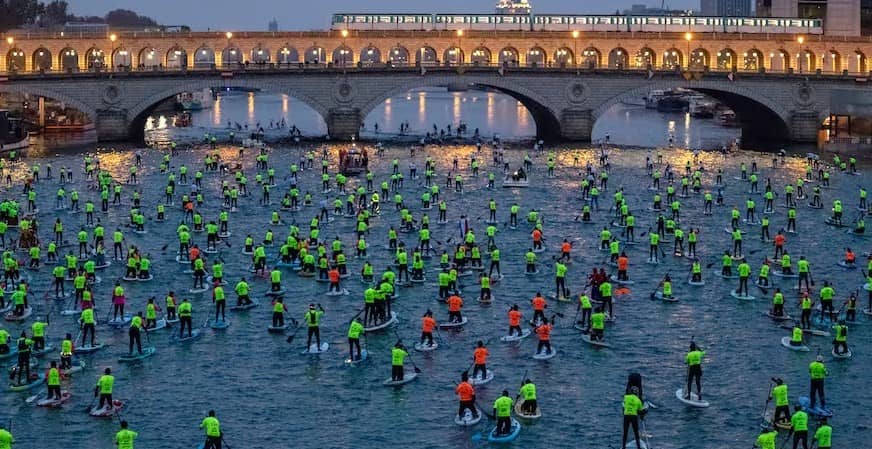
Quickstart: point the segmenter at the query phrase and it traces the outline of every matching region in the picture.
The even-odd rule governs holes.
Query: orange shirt
[[[459,296],[453,295],[447,299],[447,301],[450,312],[456,312],[460,311],[463,304],[462,300]]]
[[[562,242],[561,251],[564,253],[569,253],[571,250],[571,246],[569,242],[564,242],[563,244]]]
[[[783,235],[779,234],[777,234],[774,238],[775,245],[778,246],[783,246],[784,242],[785,242],[785,238]]]
[[[538,242],[540,241],[542,237],[542,232],[537,229],[535,229],[532,233],[532,237],[534,242]]]
[[[855,260],[855,254],[851,251],[847,251],[845,257],[846,262],[854,262]]]
[[[627,257],[618,257],[617,263],[618,265],[618,269],[623,271],[627,270],[629,261]]]
[[[550,334],[552,330],[552,325],[547,324],[545,325],[541,325],[535,329],[535,331],[539,337],[540,340],[546,341],[550,340]]]
[[[455,392],[459,395],[460,401],[472,401],[475,394],[473,386],[467,382],[462,382],[456,386]]]
[[[474,350],[474,360],[475,364],[485,364],[489,353],[486,347],[479,347]]]
[[[532,304],[535,311],[540,311],[544,310],[546,306],[546,302],[544,298],[540,296],[537,296],[532,299]]]
[[[339,281],[340,277],[339,271],[334,269],[335,270],[330,270],[328,273],[329,280],[334,283]]]
[[[191,247],[189,251],[189,259],[192,261],[196,260],[199,257],[200,251],[199,249],[195,247]]]
[[[522,314],[520,311],[512,310],[508,312],[510,326],[519,326],[521,320]]]
[[[432,317],[426,316],[422,318],[422,331],[426,333],[430,333],[433,331],[437,324],[435,320]]]

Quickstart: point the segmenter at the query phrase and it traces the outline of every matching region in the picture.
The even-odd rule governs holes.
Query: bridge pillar
[[[561,136],[564,140],[588,142],[591,141],[593,123],[592,110],[564,109],[560,116],[560,126]]]
[[[360,115],[360,110],[356,108],[335,108],[329,110],[328,115],[325,120],[327,125],[328,134],[332,139],[343,140],[350,140],[357,137],[362,123],[362,119]]]
[[[108,110],[98,110],[95,123],[98,141],[123,141],[129,138],[129,130],[130,124],[125,110],[110,109]]]
[[[795,142],[807,142],[816,143],[821,122],[816,111],[808,110],[796,110],[791,113],[789,127],[790,139]]]

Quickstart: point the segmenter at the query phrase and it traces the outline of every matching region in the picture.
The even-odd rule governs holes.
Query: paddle
[[[766,411],[767,413],[769,403],[771,402],[772,398],[771,394],[773,389],[773,380],[770,380],[770,386],[766,402],[765,402],[763,411],[761,415],[761,425],[768,425],[769,423],[766,416]],[[774,421],[773,424],[774,426]]]
[[[302,322],[298,322],[292,334],[287,337],[286,340],[287,343],[290,344],[292,343],[299,330],[302,326]]]

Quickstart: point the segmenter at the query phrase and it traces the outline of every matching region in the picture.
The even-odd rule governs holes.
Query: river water
[[[644,168],[646,150],[612,150],[609,188],[603,194],[592,226],[575,221],[581,209],[578,165],[596,161],[597,151],[583,147],[557,147],[558,165],[555,179],[545,178],[545,156],[535,154],[530,189],[501,189],[499,170],[490,166],[490,152],[480,153],[485,171],[497,171],[497,190],[486,190],[484,177],[472,178],[468,161],[475,147],[451,146],[426,149],[437,165],[435,180],[442,185],[455,157],[467,182],[465,193],[445,192],[450,224],[439,227],[431,211],[434,242],[458,241],[457,221],[464,213],[483,244],[488,198],[497,200],[504,280],[494,286],[495,302],[485,307],[474,300],[479,290],[473,284],[464,290],[465,312],[470,321],[460,332],[442,331],[446,344],[431,354],[411,353],[422,374],[400,390],[380,385],[390,374],[390,347],[397,341],[393,331],[368,335],[369,360],[357,368],[344,367],[346,324],[361,306],[364,287],[353,277],[347,284],[349,297],[325,297],[325,285],[284,272],[287,305],[299,321],[310,302],[320,302],[326,310],[321,335],[331,348],[321,356],[300,356],[305,344],[304,331],[289,346],[284,337],[267,334],[271,313],[261,293],[269,287],[265,280],[252,280],[252,290],[263,305],[248,312],[229,313],[232,325],[224,331],[203,328],[204,337],[189,345],[173,342],[172,329],[157,331],[148,338],[158,353],[138,364],[122,365],[116,359],[126,351],[127,333],[98,325],[97,338],[111,346],[84,359],[89,365],[68,384],[74,396],[62,411],[37,408],[23,400],[31,393],[5,393],[0,399],[21,448],[109,448],[118,422],[90,417],[84,412],[101,369],[111,366],[116,376],[116,396],[129,402],[121,414],[140,435],[137,448],[191,448],[202,438],[197,426],[207,410],[216,409],[230,447],[338,448],[364,446],[451,448],[484,446],[473,438],[492,424],[463,429],[452,423],[457,404],[453,389],[478,340],[489,341],[494,382],[477,388],[478,402],[487,408],[504,388],[514,395],[524,375],[536,382],[544,418],[525,427],[511,447],[620,447],[621,401],[628,372],[643,373],[647,398],[659,406],[645,421],[654,448],[749,448],[755,439],[771,376],[784,377],[792,399],[808,393],[808,364],[820,351],[830,371],[826,389],[837,447],[865,447],[869,430],[867,367],[871,364],[869,320],[850,329],[853,360],[831,360],[828,338],[811,337],[809,354],[783,349],[778,339],[789,334],[762,315],[771,300],[756,290],[754,301],[739,302],[728,295],[735,285],[705,269],[705,287],[690,287],[685,281],[690,262],[667,255],[662,265],[647,265],[645,245],[627,247],[634,286],[614,304],[618,321],[607,327],[606,337],[614,348],[598,350],[584,344],[571,325],[576,306],[551,301],[549,309],[560,313],[552,339],[559,355],[547,362],[531,359],[536,345],[532,338],[515,345],[498,342],[507,327],[506,311],[513,302],[530,318],[529,298],[554,291],[553,259],[564,237],[575,244],[567,282],[573,292],[580,291],[590,270],[606,260],[598,248],[599,231],[611,221],[606,209],[616,188],[622,185],[637,219],[637,236],[656,221]],[[157,172],[163,152],[144,149],[143,185],[123,188],[127,204],[134,188],[142,190],[148,234],[139,236],[125,228],[127,207],[112,207],[107,214],[96,213],[110,232],[119,225],[129,240],[151,255],[156,281],[125,284],[131,310],[142,310],[149,295],[161,299],[170,288],[193,302],[195,327],[209,317],[209,296],[186,294],[192,279],[173,259],[177,240],[174,231],[182,213],[170,206],[166,225],[154,222],[156,204],[162,200],[166,176]],[[818,290],[825,280],[835,283],[837,304],[863,283],[859,270],[845,271],[836,265],[846,246],[861,254],[870,248],[868,242],[824,225],[826,211],[810,209],[800,200],[797,234],[788,236],[788,251],[809,258]],[[221,250],[227,278],[233,282],[248,274],[249,259],[240,252],[246,232],[258,239],[271,227],[281,242],[288,228],[267,225],[271,208],[259,207],[252,150],[239,160],[236,147],[218,148],[223,160],[242,163],[255,195],[241,199],[240,212],[231,214],[229,245]],[[772,170],[767,154],[740,151],[724,159],[717,153],[701,153],[705,188],[712,188],[717,167],[724,170],[726,204],[743,206],[749,184],[734,179],[740,163],[759,163],[762,186],[770,178],[777,193],[804,173],[804,159],[788,158],[785,166]],[[729,207],[715,208],[714,216],[701,215],[701,197],[682,199],[683,228],[700,228],[699,253],[704,264],[720,265],[719,255],[731,247],[723,228],[729,225]],[[419,318],[429,307],[438,320],[446,320],[446,306],[435,301],[434,273],[427,284],[402,289],[394,309],[400,315],[396,333],[411,347],[420,332]],[[524,277],[523,255],[531,240],[525,223],[515,230],[505,227],[511,202],[542,211],[548,252],[541,254],[542,274]],[[705,350],[703,389],[711,408],[691,409],[676,400],[673,392],[684,384],[684,355],[691,337]],[[420,151],[410,160],[407,148],[388,147],[383,156],[370,158],[377,183],[389,176],[393,157],[407,176],[403,196],[418,219],[422,180],[410,180],[406,167],[413,159],[421,172],[425,158]],[[75,184],[83,201],[99,198],[83,181],[80,150],[34,150],[33,157],[12,167],[18,182],[30,164],[75,167]],[[75,319],[56,314],[64,305],[49,298],[50,269],[30,274],[39,315],[54,309],[48,339],[57,346],[65,332],[76,333]],[[388,226],[399,226],[399,217],[384,198],[382,215],[372,221],[370,259],[380,273],[393,259],[384,248]],[[52,211],[57,182],[37,183],[43,239],[50,238],[48,224],[60,216],[71,239],[85,217]],[[869,177],[833,173],[832,188],[822,191],[825,206],[838,197],[846,204],[846,218],[854,219],[858,189]],[[288,188],[288,164],[301,158],[301,149],[276,146],[269,155],[280,185],[272,190],[274,201]],[[95,288],[99,320],[108,310],[113,280],[124,274],[118,262],[100,273],[104,281]],[[100,153],[102,165],[122,180],[135,157],[128,147]],[[209,173],[204,179],[206,203],[201,212],[206,220],[218,219],[221,176]],[[772,247],[757,240],[756,228],[746,226],[745,251],[755,274]],[[347,248],[354,247],[353,220],[341,218],[323,226],[322,237],[340,236]],[[649,301],[649,296],[665,273],[672,273],[678,304]],[[172,167],[200,168],[207,150],[198,148],[174,156]],[[320,195],[320,171],[304,171],[300,189],[332,202],[333,195]],[[318,211],[309,207],[298,213],[281,212],[284,221],[305,224]],[[685,150],[666,150],[663,161],[679,167],[693,156]],[[771,277],[787,293],[789,314],[798,314],[790,281]],[[785,208],[772,215],[772,232],[786,225]],[[511,167],[520,166],[524,151],[506,151]],[[3,188],[6,198],[22,199],[18,185]],[[330,146],[330,171],[335,174],[337,146]],[[349,259],[349,271],[359,272],[362,261]],[[23,327],[4,322],[10,333],[16,336]],[[639,131],[652,137],[666,134],[661,130]],[[260,115],[262,122],[279,115]],[[201,233],[193,237],[205,247]],[[498,130],[506,136],[512,125]]]

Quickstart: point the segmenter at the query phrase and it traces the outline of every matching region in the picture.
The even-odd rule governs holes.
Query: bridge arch
[[[796,67],[798,68],[800,72],[814,72],[818,68],[816,56],[814,52],[810,49],[806,48],[796,55],[797,59]]]
[[[193,58],[194,64],[194,68],[211,68],[215,63],[215,54],[214,50],[204,45],[200,47],[196,50]]]
[[[157,51],[154,47],[144,47],[138,54],[138,67],[151,68],[159,66],[162,62],[160,57]]]
[[[547,61],[547,53],[542,47],[538,46],[534,46],[528,50],[525,56],[526,61],[526,65],[529,67],[537,66],[541,67],[546,65]]]
[[[572,66],[575,62],[575,56],[573,50],[567,47],[561,47],[556,50],[552,59],[556,66]]]
[[[124,47],[120,47],[113,50],[110,56],[111,61],[110,62],[113,68],[130,68],[132,65],[132,60],[131,53],[129,49]]]
[[[85,58],[87,68],[89,69],[104,68],[106,59],[103,50],[95,47],[92,47],[87,50]]]
[[[58,56],[60,69],[63,71],[79,71],[79,56],[78,51],[70,47],[66,47],[62,49]]]
[[[831,49],[827,51],[822,55],[823,64],[821,68],[823,72],[834,73],[840,73],[843,67],[841,54],[835,49]]]
[[[130,117],[129,134],[133,139],[142,138],[145,122],[148,117],[157,106],[166,100],[175,97],[178,93],[198,91],[215,87],[215,80],[206,78],[189,81],[185,78],[180,78],[180,82],[169,88],[152,93],[131,107],[128,111],[128,117]],[[307,105],[319,114],[325,121],[328,116],[328,108],[316,99],[294,88],[294,82],[271,81],[267,78],[255,78],[251,79],[235,79],[224,83],[223,87],[234,87],[285,94]]]
[[[13,48],[9,50],[6,56],[6,70],[10,72],[14,71],[25,70],[26,66],[26,57],[24,52],[19,48]]]
[[[764,55],[759,49],[753,48],[743,53],[743,66],[744,70],[756,71],[764,67]]]
[[[600,67],[602,63],[602,55],[599,49],[593,46],[589,46],[582,51],[581,58],[581,62],[584,66],[592,69]]]
[[[657,66],[656,61],[656,52],[649,47],[646,46],[639,49],[636,53],[634,62],[634,66],[638,68],[655,67]]]
[[[235,45],[231,45],[222,50],[221,57],[221,64],[224,66],[229,66],[236,65],[240,64],[244,62],[243,58],[243,54],[239,48]]]
[[[354,60],[354,51],[348,46],[343,44],[333,50],[331,58],[329,62],[338,65],[348,65],[353,64]]]
[[[737,67],[737,57],[735,51],[734,51],[728,47],[717,52],[716,57],[716,68],[719,70],[732,70]]]
[[[473,50],[471,54],[470,61],[473,65],[489,65],[492,60],[492,55],[490,49],[484,46],[479,46]]]
[[[502,49],[499,54],[499,61],[500,65],[517,66],[520,60],[519,57],[519,51],[513,47],[509,46]]]
[[[548,100],[537,93],[513,82],[510,78],[489,78],[483,82],[471,82],[475,86],[489,88],[510,96],[522,103],[530,113],[533,118],[537,128],[537,136],[551,140],[561,140],[561,125],[556,112],[548,106]],[[447,87],[454,81],[450,78],[425,76],[397,85],[390,89],[379,93],[367,101],[360,110],[360,116],[362,121],[377,107],[393,96],[399,95],[414,89],[433,87]]]
[[[787,71],[791,66],[791,56],[789,52],[782,48],[770,52],[769,57],[769,66],[772,71]]]
[[[359,61],[364,65],[370,66],[376,64],[380,64],[382,60],[381,50],[377,47],[371,44],[361,50]]]
[[[861,50],[857,49],[853,53],[852,57],[848,60],[848,70],[853,73],[865,73],[868,71],[866,55]]]
[[[678,48],[672,47],[665,51],[662,57],[662,68],[669,70],[673,70],[684,66],[684,55]]]
[[[608,58],[608,68],[629,68],[629,54],[625,48],[621,47],[617,47],[612,49],[609,53]]]
[[[408,49],[400,45],[397,45],[391,49],[388,57],[388,61],[395,66],[407,66],[410,62],[410,57]]]
[[[299,54],[296,48],[290,45],[286,45],[276,52],[276,61],[280,64],[284,64],[299,63],[300,59]]]
[[[166,57],[166,67],[172,69],[178,69],[187,68],[188,64],[188,56],[187,51],[183,48],[178,46],[174,46],[168,50]]]
[[[432,46],[425,45],[416,50],[415,60],[417,65],[433,65],[438,64],[438,58],[436,50]]]
[[[97,113],[95,108],[73,97],[58,91],[32,85],[23,86],[15,83],[0,83],[0,93],[19,94],[26,94],[35,96],[48,98],[60,102],[85,114],[92,123],[97,123]]]
[[[51,70],[52,66],[51,53],[46,47],[40,47],[33,51],[32,62],[33,70],[43,70],[47,71]]]
[[[271,53],[269,49],[262,46],[259,43],[256,47],[251,50],[250,58],[249,59],[251,63],[256,64],[268,64],[271,60]]]
[[[324,48],[320,46],[315,45],[308,48],[304,53],[303,57],[303,61],[308,64],[323,64],[327,62],[327,54]]]
[[[702,47],[694,49],[689,56],[689,68],[696,70],[701,70],[706,67],[710,67],[710,56],[709,51]]]
[[[691,89],[710,96],[727,105],[737,114],[742,126],[743,138],[765,140],[789,140],[789,135],[790,112],[774,101],[759,92],[755,92],[725,80],[714,80],[686,81],[678,79],[656,82],[623,92],[608,99],[596,107],[592,112],[592,120],[593,124],[607,111],[612,107],[622,102],[643,97],[648,94],[651,90],[681,88]]]
[[[465,55],[462,49],[456,46],[450,46],[444,51],[443,56],[443,63],[446,65],[458,65],[462,64],[465,60]]]

